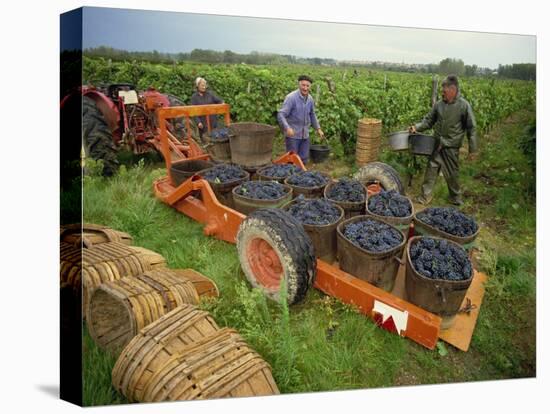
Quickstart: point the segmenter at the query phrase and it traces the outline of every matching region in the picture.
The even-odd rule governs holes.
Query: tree
[[[498,75],[503,77],[526,80],[536,80],[536,64],[530,64],[526,63],[524,64],[499,65],[498,70]]]
[[[464,63],[461,59],[447,58],[440,62],[439,67],[439,73],[444,75],[453,74],[460,76],[465,74],[465,67]]]
[[[466,65],[465,68],[465,75],[468,76],[476,76],[478,72],[478,66],[474,64],[472,65]]]

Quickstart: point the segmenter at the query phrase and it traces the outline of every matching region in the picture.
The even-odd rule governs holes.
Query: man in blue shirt
[[[292,151],[298,154],[304,163],[308,162],[310,145],[309,134],[309,128],[311,124],[321,139],[325,138],[318,121],[315,113],[314,102],[309,93],[311,85],[313,82],[311,78],[305,75],[301,75],[298,79],[299,88],[286,96],[282,107],[278,112],[277,118],[285,136],[286,151]]]

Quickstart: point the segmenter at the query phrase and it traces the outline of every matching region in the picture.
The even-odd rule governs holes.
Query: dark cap
[[[305,80],[311,83],[313,83],[313,82],[312,78],[306,75],[301,75],[298,77],[298,81],[302,81]]]
[[[457,87],[458,89],[459,83],[458,78],[456,75],[452,74],[450,74],[443,80],[442,85],[444,87],[450,86],[453,85]]]

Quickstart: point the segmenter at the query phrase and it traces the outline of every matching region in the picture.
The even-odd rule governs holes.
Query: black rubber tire
[[[103,160],[103,175],[107,176],[111,176],[117,171],[119,164],[117,158],[117,150],[114,144],[112,134],[101,112],[97,107],[93,99],[83,95],[82,100],[82,125],[83,143],[85,156],[97,160]]]
[[[282,265],[287,288],[287,304],[299,303],[305,296],[309,288],[314,282],[316,275],[316,262],[314,250],[311,240],[300,223],[286,212],[278,209],[259,209],[250,214],[241,224],[237,236],[237,248],[242,269],[252,286],[262,289],[265,295],[275,301],[280,302],[279,288],[275,289],[270,289],[260,284],[250,268],[247,252],[249,243],[254,239],[260,238],[267,242],[276,252]]]
[[[360,168],[358,172],[353,177],[364,184],[378,181],[385,191],[395,190],[404,195],[405,193],[405,189],[397,171],[389,165],[381,162],[371,162]]]

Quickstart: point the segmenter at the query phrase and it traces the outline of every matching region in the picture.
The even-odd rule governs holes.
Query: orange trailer
[[[173,118],[215,114],[224,114],[226,127],[230,125],[229,112],[229,104],[162,108],[157,110],[159,130],[158,134],[167,169],[168,175],[155,181],[153,185],[155,194],[160,200],[204,225],[204,234],[232,243],[238,243],[239,255],[245,273],[253,272],[256,283],[269,296],[275,298],[282,280],[288,277],[288,265],[282,257],[271,237],[260,232],[248,237],[243,236],[243,224],[252,219],[255,213],[247,217],[241,213],[221,204],[217,199],[208,182],[196,174],[176,187],[170,175],[172,162],[166,120]],[[309,283],[325,293],[335,297],[344,302],[355,306],[382,328],[412,340],[430,349],[434,349],[440,337],[464,350],[468,348],[477,314],[472,315],[474,320],[467,323],[468,327],[457,333],[440,331],[441,318],[392,294],[376,287],[339,269],[338,265],[331,265],[319,259],[313,259],[310,265]],[[290,151],[272,162],[281,164],[292,163],[306,170],[300,158]],[[202,152],[189,136],[189,159],[207,159],[209,155]],[[308,255],[306,251],[299,260],[306,260]],[[283,228],[287,219],[278,222]],[[483,275],[478,274],[477,279],[479,283]],[[301,238],[298,233],[290,238]],[[480,305],[483,289],[479,298]],[[199,191],[200,197],[195,196]]]

